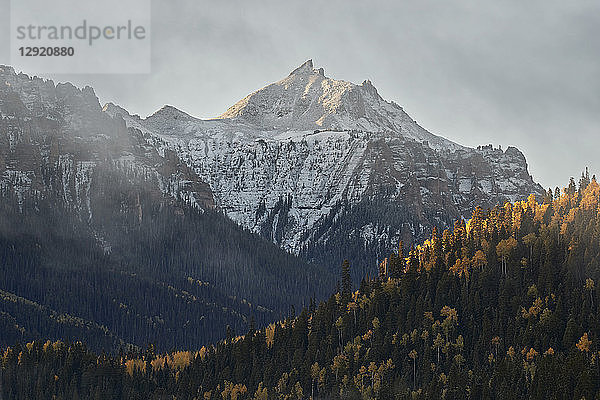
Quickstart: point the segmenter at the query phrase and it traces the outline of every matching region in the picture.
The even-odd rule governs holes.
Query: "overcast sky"
[[[245,95],[283,77],[307,59],[312,58],[316,67],[323,67],[327,76],[359,83],[369,78],[385,99],[396,101],[426,129],[464,145],[473,146],[490,143],[515,146],[524,151],[534,178],[544,186],[564,186],[570,175],[577,177],[586,165],[592,174],[600,171],[600,1],[531,0],[527,1],[451,1],[427,0],[379,2],[362,0],[294,1],[213,1],[152,1],[152,73],[148,75],[59,75],[51,78],[94,87],[102,102],[112,101],[144,117],[168,103],[198,117],[216,117]],[[6,13],[1,14],[0,24],[8,24]],[[4,51],[0,63],[9,64]]]

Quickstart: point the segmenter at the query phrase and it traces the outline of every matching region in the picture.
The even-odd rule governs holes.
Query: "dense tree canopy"
[[[312,303],[299,314],[258,330],[251,326],[247,333],[192,352],[157,355],[150,349],[111,356],[90,354],[81,344],[35,343],[8,348],[2,358],[3,398],[115,398],[159,398],[196,399],[403,399],[426,398],[467,399],[560,398],[591,399],[600,396],[600,318],[598,281],[600,277],[600,187],[595,179],[583,177],[579,186],[571,184],[558,195],[551,191],[543,198],[510,203],[488,210],[476,209],[468,222],[458,221],[452,231],[436,232],[424,243],[403,254],[393,253],[383,262],[378,277],[363,280],[358,290],[347,293],[348,265],[342,267],[344,283],[336,294],[318,305]]]
[[[200,210],[181,199],[171,199],[157,192],[151,184],[142,179],[130,181],[120,170],[108,165],[99,166],[93,179],[92,214],[83,218],[57,197],[16,196],[10,191],[0,192],[0,347],[35,340],[81,340],[94,350],[114,351],[126,344],[141,346],[152,342],[161,350],[196,348],[223,338],[228,326],[237,333],[245,332],[252,317],[261,326],[289,314],[291,306],[299,308],[314,296],[327,296],[335,286],[335,275],[286,253],[270,242],[246,231],[216,210]],[[51,177],[59,173],[46,171]]]

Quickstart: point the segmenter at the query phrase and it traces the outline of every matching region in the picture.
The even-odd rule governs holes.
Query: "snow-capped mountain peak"
[[[421,127],[395,103],[384,100],[370,80],[366,80],[360,85],[341,80],[336,80],[325,76],[323,68],[314,68],[312,60],[308,60],[290,73],[286,78],[265,87],[247,96],[228,109],[220,118],[249,123],[262,130],[306,131],[321,130],[345,130],[375,133],[385,133],[395,136],[400,135],[421,142],[426,142],[434,148],[455,150],[463,147],[431,133]]]
[[[217,119],[207,120],[196,119],[172,107],[165,107],[146,119],[122,114],[128,126],[140,130],[145,138],[162,153],[167,149],[174,151],[209,185],[217,207],[245,228],[267,237],[289,251],[326,262],[339,260],[325,259],[335,252],[330,246],[334,242],[371,260],[379,248],[389,252],[401,239],[408,243],[414,238],[421,240],[432,226],[447,227],[457,218],[468,217],[476,205],[487,207],[509,200],[515,200],[543,190],[530,177],[524,155],[513,147],[505,151],[488,146],[477,149],[467,148],[431,133],[419,126],[398,104],[384,100],[370,80],[357,84],[327,77],[322,68],[316,68],[309,59],[282,79],[246,96]]]
[[[314,69],[312,59],[309,59],[302,64],[291,72],[289,76],[296,75],[303,75],[308,74],[319,73],[320,75],[324,75],[324,71],[323,68],[321,68],[317,70]]]

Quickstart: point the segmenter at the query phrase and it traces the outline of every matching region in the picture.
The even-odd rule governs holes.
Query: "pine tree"
[[[342,279],[341,296],[344,303],[345,304],[349,302],[351,298],[352,294],[352,285],[351,276],[350,265],[348,260],[344,260],[342,264],[341,279]]]

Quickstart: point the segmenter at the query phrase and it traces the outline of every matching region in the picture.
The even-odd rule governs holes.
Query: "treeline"
[[[458,221],[452,231],[434,232],[428,241],[405,252],[400,249],[381,262],[379,277],[363,281],[357,291],[351,290],[350,266],[344,262],[340,290],[318,306],[312,302],[297,315],[259,330],[252,326],[244,336],[228,335],[226,339],[196,352],[158,356],[152,350],[100,357],[73,345],[37,343],[9,348],[3,355],[3,398],[75,398],[102,398],[107,392],[111,398],[245,399],[439,399],[530,399],[597,398],[600,394],[600,308],[600,185],[585,174],[577,186],[573,180],[561,193],[549,192],[542,200],[534,198],[485,210],[476,209],[468,222]],[[24,387],[39,382],[39,397]],[[74,351],[87,361],[73,365]]]

